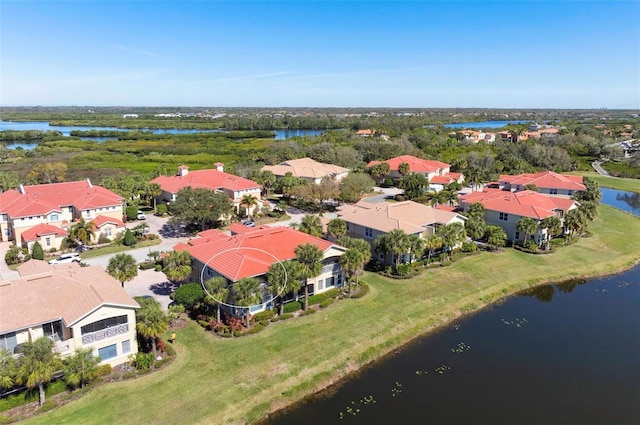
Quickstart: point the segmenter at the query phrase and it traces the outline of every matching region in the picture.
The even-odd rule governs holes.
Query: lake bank
[[[413,279],[394,281],[371,273],[365,276],[372,292],[363,299],[342,301],[313,315],[272,325],[258,334],[238,339],[222,340],[193,325],[178,332],[178,359],[164,371],[131,381],[105,386],[77,401],[33,419],[27,423],[119,423],[124,416],[131,422],[167,424],[180,423],[239,423],[256,422],[272,412],[290,405],[348,376],[352,372],[397,349],[412,340],[445,325],[456,318],[473,312],[523,289],[546,283],[611,274],[631,267],[640,261],[640,246],[627,235],[640,234],[640,220],[611,207],[601,206],[599,218],[589,226],[594,235],[551,255],[533,256],[509,249],[499,254],[485,253],[467,258],[448,267],[432,269]]]

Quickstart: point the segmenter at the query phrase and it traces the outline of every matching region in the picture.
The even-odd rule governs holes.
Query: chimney
[[[218,162],[214,164],[216,170],[220,172],[224,172],[224,164],[220,162]]]
[[[24,195],[26,194],[24,187],[22,184],[20,184],[18,189],[21,194]]]
[[[178,167],[178,176],[185,176],[188,174],[188,170],[189,170],[188,166],[182,165]]]
[[[87,183],[89,187],[90,188],[92,188],[93,187],[91,182],[89,178],[87,178]]]

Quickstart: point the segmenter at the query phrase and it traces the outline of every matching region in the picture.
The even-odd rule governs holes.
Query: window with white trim
[[[99,349],[98,354],[102,361],[117,357],[117,346],[118,345],[114,344]]]
[[[364,233],[366,238],[373,238],[373,232],[371,228],[365,227],[365,229]]]

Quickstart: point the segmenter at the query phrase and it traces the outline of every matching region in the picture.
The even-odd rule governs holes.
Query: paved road
[[[608,172],[601,167],[601,163],[602,165],[603,161],[595,161],[590,165],[601,175],[606,176],[610,176]]]

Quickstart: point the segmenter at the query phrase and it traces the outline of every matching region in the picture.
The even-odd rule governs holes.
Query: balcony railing
[[[85,345],[89,344],[109,338],[119,335],[129,333],[129,327],[128,323],[123,324],[90,333],[82,334],[82,344]]]

